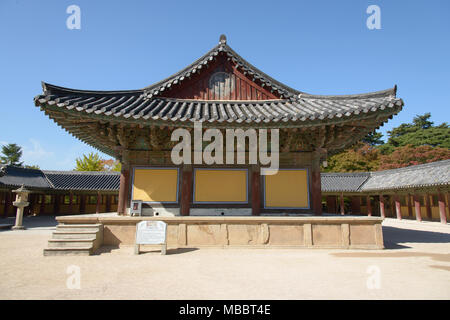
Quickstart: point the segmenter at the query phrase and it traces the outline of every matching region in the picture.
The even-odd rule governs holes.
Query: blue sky
[[[398,85],[398,94],[405,102],[404,110],[381,129],[382,134],[403,122],[410,122],[415,115],[431,112],[434,123],[449,122],[450,80],[450,1],[381,1],[377,0],[365,1],[198,1],[98,1],[64,0],[46,1],[0,0],[0,85],[1,95],[0,144],[16,143],[23,147],[25,164],[38,164],[43,169],[69,170],[74,168],[76,157],[95,150],[68,134],[45,116],[33,103],[33,97],[41,92],[41,81],[73,88],[99,90],[139,89],[160,80],[180,70],[216,45],[220,34],[226,34],[230,46],[252,64],[278,80],[296,89],[315,94],[341,94],[360,93],[385,89]],[[74,4],[81,8],[81,30],[71,30],[66,27],[67,7]],[[369,5],[378,5],[381,10],[381,30],[369,30],[365,24],[369,15],[365,12]]]

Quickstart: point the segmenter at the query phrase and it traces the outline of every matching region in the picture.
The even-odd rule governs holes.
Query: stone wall
[[[305,248],[338,248],[361,249],[383,249],[383,241],[381,223],[383,219],[376,217],[223,217],[108,217],[95,217],[68,216],[56,218],[61,223],[69,224],[80,223],[102,223],[104,227],[104,245],[114,246],[131,245],[135,244],[135,234],[136,224],[143,220],[157,220],[164,221],[168,224],[167,233],[167,243],[169,248],[210,247],[238,247],[267,248],[271,247],[286,248],[294,247]]]

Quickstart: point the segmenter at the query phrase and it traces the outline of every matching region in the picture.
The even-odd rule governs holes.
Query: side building
[[[71,171],[44,171],[11,166],[6,166],[1,169],[0,178],[0,217],[15,216],[16,209],[13,205],[15,194],[11,192],[22,185],[32,191],[29,198],[30,205],[25,208],[24,215],[64,215],[105,212],[117,212],[119,182],[120,174],[116,172],[93,172]]]

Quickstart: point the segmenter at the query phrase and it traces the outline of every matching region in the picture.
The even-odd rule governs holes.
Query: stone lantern
[[[25,207],[29,205],[28,198],[28,194],[32,191],[26,190],[23,184],[19,189],[12,191],[17,194],[16,195],[16,199],[13,203],[13,205],[17,207],[15,226],[12,227],[13,230],[18,230],[25,229],[23,225],[22,226],[24,207]]]

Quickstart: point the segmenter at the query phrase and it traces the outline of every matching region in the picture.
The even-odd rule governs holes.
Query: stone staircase
[[[103,244],[103,224],[58,224],[48,243],[48,248],[45,248],[43,252],[44,256],[67,255],[91,255]]]

